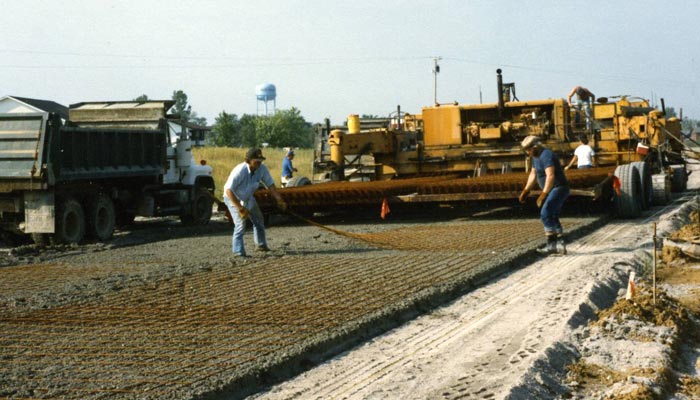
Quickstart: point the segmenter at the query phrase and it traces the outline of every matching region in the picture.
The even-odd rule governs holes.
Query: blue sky
[[[403,111],[416,112],[433,102],[433,57],[441,57],[437,88],[437,102],[486,103],[496,101],[496,68],[504,69],[504,82],[515,82],[519,100],[529,100],[565,97],[574,85],[584,85],[598,96],[633,95],[657,101],[664,97],[666,105],[683,110],[684,116],[700,119],[700,31],[700,3],[689,1],[535,1],[520,2],[495,0],[429,1],[241,0],[167,1],[131,0],[75,1],[24,0],[3,2],[0,24],[3,40],[0,46],[0,96],[6,94],[52,100],[65,104],[103,100],[129,100],[146,93],[152,99],[168,99],[177,88],[186,91],[193,109],[212,123],[221,110],[239,115],[256,113],[255,86],[272,82],[277,88],[277,109],[298,108],[309,122],[321,122],[326,116],[339,125],[350,114],[388,115],[400,104]]]

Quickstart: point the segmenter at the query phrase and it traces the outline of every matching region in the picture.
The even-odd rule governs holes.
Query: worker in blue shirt
[[[290,149],[287,153],[285,157],[282,162],[281,185],[282,187],[286,187],[287,184],[292,177],[294,172],[297,172],[297,169],[293,167],[294,151]]]
[[[541,208],[540,217],[543,224],[547,242],[545,247],[537,249],[541,254],[560,254],[565,255],[567,252],[563,237],[563,230],[559,217],[563,204],[571,192],[559,158],[550,150],[543,146],[537,136],[528,136],[522,141],[521,146],[532,159],[532,167],[526,184],[519,198],[520,203],[525,203],[527,197],[536,184],[541,188],[541,193],[537,199],[537,206]]]

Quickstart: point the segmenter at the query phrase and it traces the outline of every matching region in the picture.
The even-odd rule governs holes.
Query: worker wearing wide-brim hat
[[[539,137],[531,135],[522,140],[521,146],[532,159],[532,167],[526,184],[518,200],[524,204],[531,190],[538,184],[542,192],[537,199],[537,206],[541,208],[540,216],[548,243],[543,247],[536,250],[542,254],[566,254],[566,248],[563,236],[563,230],[559,217],[564,203],[570,192],[569,186],[560,161],[556,154],[542,145]]]
[[[273,179],[263,162],[265,159],[260,148],[252,148],[247,151],[244,161],[233,168],[224,186],[224,201],[228,207],[234,222],[234,229],[232,243],[232,250],[235,256],[247,257],[243,241],[246,219],[250,219],[253,225],[254,240],[258,250],[266,252],[270,250],[267,245],[264,223],[264,217],[256,201],[254,194],[261,182],[267,187],[281,209],[286,209],[286,205],[281,196],[275,187]]]

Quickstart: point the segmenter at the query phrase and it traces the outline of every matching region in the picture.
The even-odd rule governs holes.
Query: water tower
[[[276,88],[274,84],[268,83],[257,85],[255,89],[257,102],[256,105],[256,111],[259,116],[259,108],[260,102],[264,102],[264,107],[265,115],[268,115],[268,103],[272,100],[272,112],[274,113],[276,106]]]

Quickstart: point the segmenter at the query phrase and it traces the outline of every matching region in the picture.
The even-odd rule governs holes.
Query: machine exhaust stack
[[[499,67],[499,69],[497,69],[497,81],[498,109],[498,117],[502,119],[503,110],[504,106],[503,95],[503,88],[502,71]]]

